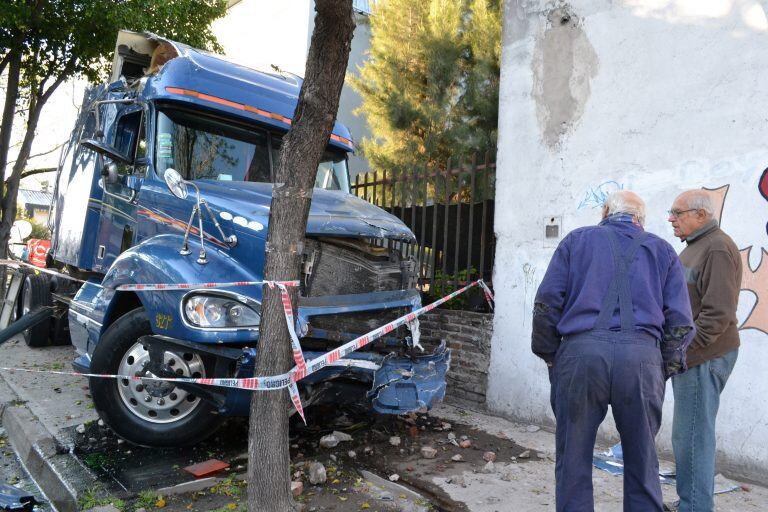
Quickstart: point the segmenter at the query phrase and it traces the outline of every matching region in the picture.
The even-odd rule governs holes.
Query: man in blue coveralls
[[[550,374],[552,406],[556,419],[556,510],[570,512],[593,511],[592,462],[596,433],[610,406],[621,438],[624,458],[624,511],[650,512],[663,510],[655,438],[660,426],[666,378],[685,370],[685,351],[693,336],[693,323],[684,273],[676,253],[669,243],[644,230],[645,206],[641,198],[630,191],[618,191],[607,198],[599,225],[576,229],[564,238],[555,252],[536,295],[533,320],[532,351],[547,363]]]

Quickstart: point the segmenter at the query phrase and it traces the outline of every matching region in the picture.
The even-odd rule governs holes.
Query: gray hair
[[[605,205],[608,215],[623,213],[631,215],[636,218],[641,225],[644,225],[646,216],[645,205],[640,197],[629,191],[622,190],[609,194],[605,201]]]
[[[710,192],[702,189],[695,189],[693,190],[687,191],[685,199],[689,209],[704,210],[709,218],[713,216],[715,212]]]

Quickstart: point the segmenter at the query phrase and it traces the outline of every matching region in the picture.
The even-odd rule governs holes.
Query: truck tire
[[[212,434],[220,423],[220,417],[214,413],[214,407],[209,403],[184,390],[177,388],[171,383],[155,382],[127,379],[98,378],[92,377],[89,382],[90,390],[97,412],[117,435],[137,445],[157,447],[187,446],[195,444]],[[129,312],[116,320],[106,331],[94,350],[90,365],[91,373],[141,376],[142,365],[149,360],[148,352],[138,341],[141,336],[152,334],[150,323],[143,307]],[[176,371],[179,376],[192,377],[205,377],[206,369],[205,364],[197,354],[165,351],[164,362]]]
[[[21,297],[19,311],[19,318],[41,307],[51,306],[52,300],[49,281],[46,276],[30,273],[25,277],[21,292]],[[51,345],[50,332],[50,318],[49,318],[22,332],[26,344],[30,347],[38,348]]]

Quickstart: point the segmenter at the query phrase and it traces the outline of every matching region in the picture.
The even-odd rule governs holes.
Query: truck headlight
[[[184,312],[186,320],[191,324],[197,327],[212,328],[223,328],[254,327],[260,325],[260,314],[250,306],[234,298],[215,295],[196,294],[188,296],[184,303]]]

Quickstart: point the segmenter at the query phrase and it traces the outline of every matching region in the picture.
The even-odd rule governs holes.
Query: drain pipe
[[[0,344],[4,343],[16,335],[26,330],[31,328],[44,321],[49,319],[52,315],[54,310],[54,306],[47,306],[38,309],[25,315],[5,328],[0,331]]]

